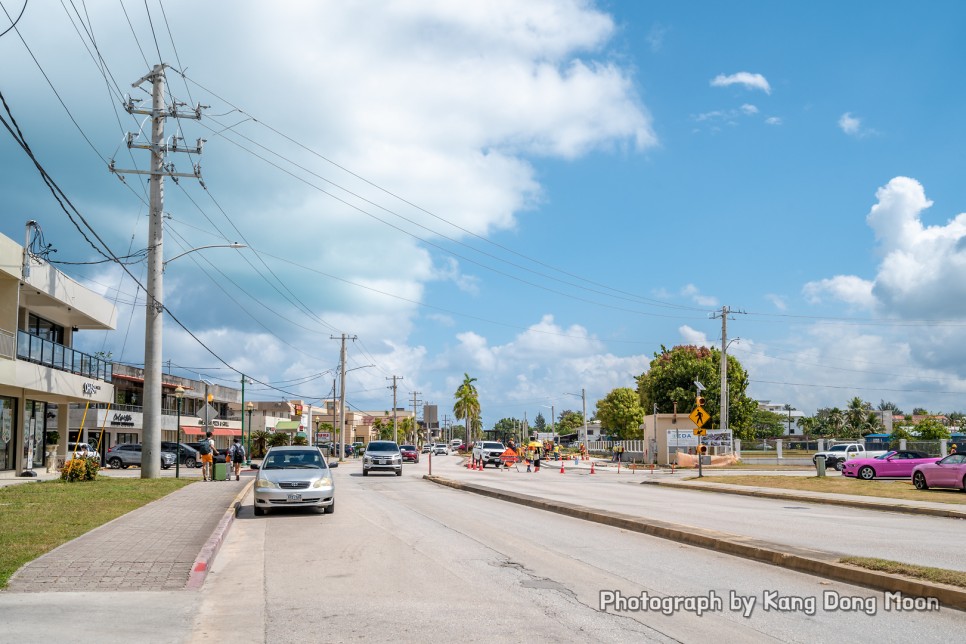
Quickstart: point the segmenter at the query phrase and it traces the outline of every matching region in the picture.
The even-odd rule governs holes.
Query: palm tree
[[[457,419],[465,421],[465,425],[467,429],[467,446],[474,430],[476,430],[475,421],[480,415],[480,406],[477,389],[473,384],[477,378],[472,378],[466,373],[464,373],[464,380],[457,389],[454,395],[455,401],[453,409],[454,414]]]
[[[844,423],[844,418],[843,411],[836,407],[828,411],[828,422],[832,429],[832,433],[833,437],[837,437],[837,435],[840,431]]]
[[[815,427],[816,419],[813,417],[802,416],[797,419],[796,423],[802,431],[806,442],[809,440],[809,435]]]

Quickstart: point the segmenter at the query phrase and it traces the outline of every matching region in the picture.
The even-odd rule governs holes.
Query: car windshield
[[[483,442],[483,448],[490,449],[503,449],[504,447],[502,443],[494,442]]]
[[[316,450],[308,450],[277,452],[268,454],[261,468],[262,470],[285,469],[324,469],[325,465],[320,453]]]
[[[398,445],[394,442],[390,441],[376,441],[369,443],[366,451],[377,452],[398,451],[399,449]]]
[[[898,456],[898,453],[894,451],[890,451],[876,457],[874,457],[878,460],[883,460],[894,457]]]
[[[830,447],[829,451],[844,451],[846,450],[848,446],[846,445],[838,445]]]
[[[404,445],[399,449],[403,450],[410,451],[415,451],[416,447],[412,445]]]

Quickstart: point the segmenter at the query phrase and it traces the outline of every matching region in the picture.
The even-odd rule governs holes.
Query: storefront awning
[[[212,434],[215,436],[234,436],[241,437],[241,429],[235,429],[216,427],[212,429]],[[205,431],[203,427],[195,426],[182,426],[181,431],[187,435],[205,436]]]

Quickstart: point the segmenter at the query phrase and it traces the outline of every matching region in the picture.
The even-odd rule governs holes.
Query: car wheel
[[[369,475],[369,471],[364,469],[362,473],[364,477]]]
[[[257,516],[264,516],[266,511],[265,510],[265,509],[257,505],[253,505],[254,515]]]
[[[400,469],[396,471],[396,476],[402,476],[402,470]]]
[[[189,468],[193,468],[197,467],[197,463],[195,459],[192,457],[187,457],[184,462],[184,465]]]
[[[858,473],[858,477],[864,480],[873,480],[875,477],[875,472],[873,468],[869,466],[863,466]]]
[[[160,467],[164,470],[170,469],[171,465],[169,464],[162,463]]]
[[[928,484],[924,475],[922,472],[916,472],[913,476],[913,483],[915,487],[919,490],[928,490]]]
[[[334,499],[331,505],[330,505],[326,511],[329,515],[330,514],[334,513],[335,507]]]
[[[123,469],[123,464],[120,458],[114,457],[108,460],[108,465],[113,469]]]
[[[844,462],[843,461],[839,461],[835,463],[834,468],[837,471],[842,471],[842,470],[844,466]]]

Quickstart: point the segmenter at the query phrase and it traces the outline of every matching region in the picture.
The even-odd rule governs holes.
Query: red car
[[[934,463],[920,465],[915,467],[912,474],[912,482],[918,490],[925,490],[931,487],[962,489],[966,492],[966,453],[954,453]]]
[[[905,478],[910,476],[917,465],[937,462],[941,457],[931,457],[921,452],[906,450],[894,450],[873,458],[859,458],[847,460],[843,463],[842,474],[849,477],[855,477],[865,480],[872,480],[876,478]]]
[[[419,452],[416,446],[412,445],[403,445],[399,447],[404,462],[409,461],[415,463],[419,463]]]

